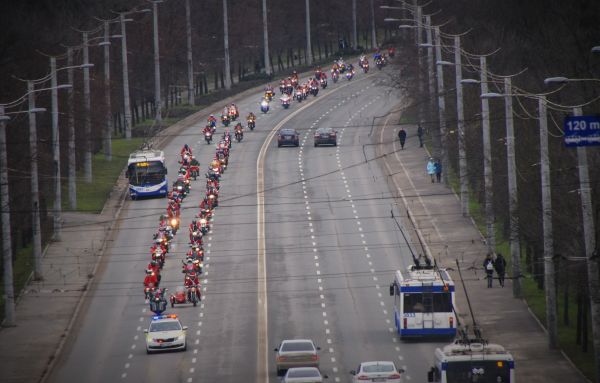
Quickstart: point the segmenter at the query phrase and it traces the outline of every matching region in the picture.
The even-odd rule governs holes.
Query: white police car
[[[159,351],[170,350],[180,350],[185,351],[187,347],[186,340],[186,334],[187,326],[182,326],[181,323],[177,317],[177,315],[172,314],[170,315],[164,315],[154,316],[150,324],[149,328],[144,330],[146,337],[146,349],[148,354]]]

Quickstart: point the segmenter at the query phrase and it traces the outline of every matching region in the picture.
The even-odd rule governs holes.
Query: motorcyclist
[[[152,271],[154,270],[148,269],[146,271],[146,275],[144,279],[144,287],[147,288],[154,288],[158,287],[158,279],[156,273]]]
[[[209,124],[207,124],[202,131],[203,135],[204,134],[208,133],[213,134],[213,127]]]
[[[213,114],[212,114],[208,117],[207,121],[209,126],[213,128],[217,127],[216,126],[217,121]]]
[[[234,128],[234,131],[237,138],[238,135],[242,135],[240,136],[243,137],[243,127],[241,123],[239,121]]]
[[[200,283],[198,276],[196,272],[192,271],[193,272],[186,272],[185,278],[184,281],[184,286],[187,287],[199,287]]]
[[[323,72],[322,71],[321,66],[318,66],[314,74],[314,76],[316,80],[320,80],[321,76]]]
[[[148,265],[147,270],[150,270],[160,277],[160,266],[156,260],[151,260],[149,264]]]
[[[180,154],[183,160],[184,155],[187,154],[190,156],[192,155],[192,151],[188,144],[185,144],[181,150]]]

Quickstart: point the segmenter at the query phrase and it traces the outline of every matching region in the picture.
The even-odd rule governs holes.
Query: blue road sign
[[[564,121],[564,131],[565,145],[569,147],[588,146],[595,146],[600,145],[600,116],[567,116]]]

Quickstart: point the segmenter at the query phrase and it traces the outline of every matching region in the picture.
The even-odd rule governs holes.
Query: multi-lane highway
[[[273,349],[282,338],[312,338],[321,348],[321,368],[331,381],[350,382],[349,371],[365,360],[392,360],[406,371],[404,379],[422,381],[438,343],[400,342],[393,329],[393,307],[387,291],[395,270],[405,267],[410,261],[408,249],[389,213],[393,206],[385,177],[375,161],[364,161],[374,157],[373,140],[369,135],[373,116],[381,116],[398,104],[400,95],[386,85],[390,81],[386,71],[359,74],[350,82],[343,79],[307,101],[285,110],[275,101],[269,114],[259,115],[254,132],[246,131],[243,142],[232,146],[228,168],[221,181],[220,207],[216,208],[212,231],[206,238],[206,257],[202,304],[195,308],[188,305],[167,310],[178,315],[188,328],[188,351],[147,356],[143,332],[152,317],[143,299],[142,282],[159,216],[167,209],[165,199],[130,201],[124,206],[117,231],[77,326],[51,376],[51,382],[204,382],[251,382],[276,381]],[[183,202],[182,229],[175,238],[164,269],[162,285],[173,291],[182,284],[181,261],[187,248],[187,228],[205,191],[203,176],[192,184],[192,192]],[[204,169],[214,154],[214,145],[205,145],[198,124],[177,135],[165,148],[170,176],[176,174],[180,148],[188,142]],[[282,125],[300,131],[300,148],[278,148],[270,132]],[[338,147],[313,147],[313,132],[320,126],[331,126],[338,131]],[[242,117],[259,110],[260,92],[237,102]],[[224,130],[219,123],[218,135]],[[216,112],[224,105],[215,105]]]

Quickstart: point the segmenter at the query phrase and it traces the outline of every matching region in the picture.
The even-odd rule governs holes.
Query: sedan
[[[321,349],[315,346],[312,340],[306,339],[295,339],[291,340],[283,340],[278,348],[273,349],[276,353],[276,366],[278,375],[289,368],[296,367],[319,367],[319,357],[317,351]]]
[[[372,361],[370,362],[363,362],[358,366],[357,370],[353,370],[349,373],[353,376],[352,383],[373,382],[400,383],[401,375],[404,371],[403,369],[398,370],[393,362],[389,361]]]
[[[146,349],[148,354],[158,351],[169,350],[186,350],[186,334],[187,326],[182,326],[176,315],[159,315],[152,318],[149,328],[144,330],[146,337]]]
[[[337,132],[330,128],[320,128],[315,131],[314,138],[314,146],[316,147],[320,145],[330,145],[337,146]]]
[[[299,133],[295,129],[285,128],[281,128],[278,133],[278,147],[284,146],[294,146],[299,147]]]
[[[322,383],[324,379],[328,378],[327,375],[322,376],[318,368],[312,367],[296,367],[288,369],[288,370],[285,376],[282,381],[282,383]]]

